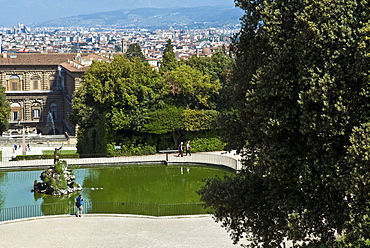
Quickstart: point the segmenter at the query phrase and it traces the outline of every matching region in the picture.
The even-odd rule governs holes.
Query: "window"
[[[33,109],[33,118],[40,118],[40,109]]]
[[[11,82],[12,87],[12,91],[17,91],[18,89],[18,83],[16,82]]]
[[[52,117],[54,120],[58,118],[57,111],[57,105],[54,103],[53,102],[50,106],[50,112],[52,116]]]
[[[19,120],[19,112],[13,112],[13,121],[15,121]]]
[[[32,76],[31,81],[31,86],[33,90],[39,90],[40,88],[40,81],[41,81],[39,76],[35,75],[36,76]]]
[[[52,76],[49,78],[50,88],[51,89],[55,89],[53,88],[57,87],[55,78],[56,77]]]
[[[10,85],[8,86],[12,89],[9,90],[13,91],[17,91],[20,90],[20,80],[19,76],[15,75],[11,75],[13,76],[10,76],[9,81]]]
[[[11,113],[12,121],[16,121],[20,120],[21,116],[20,117],[21,105],[19,103],[15,102],[14,102],[10,105],[11,109]]]

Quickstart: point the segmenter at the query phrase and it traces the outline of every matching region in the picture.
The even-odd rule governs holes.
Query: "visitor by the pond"
[[[190,141],[188,141],[186,145],[186,157],[189,153],[189,156],[191,156],[191,149],[192,147],[190,145]]]
[[[183,153],[184,149],[183,143],[182,141],[178,147],[178,156],[179,156],[183,157]]]
[[[27,146],[27,150],[30,151],[32,151],[30,149],[30,145],[28,143]]]
[[[77,210],[76,217],[82,217],[83,207],[83,200],[82,195],[79,195],[76,199],[76,204]]]

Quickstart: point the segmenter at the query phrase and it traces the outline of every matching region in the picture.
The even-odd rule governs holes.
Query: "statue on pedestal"
[[[54,155],[54,165],[50,166],[43,171],[40,176],[42,182],[37,182],[37,180],[34,181],[34,185],[31,191],[37,193],[42,193],[52,195],[63,195],[78,191],[82,189],[80,185],[75,181],[76,177],[71,169],[68,169],[67,162],[59,160],[59,151],[62,149],[62,145],[60,148],[55,148]]]

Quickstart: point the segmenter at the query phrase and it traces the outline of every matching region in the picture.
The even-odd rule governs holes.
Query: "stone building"
[[[25,53],[18,53],[12,54],[2,53],[0,57],[0,80],[3,86],[6,90],[6,97],[11,107],[10,119],[10,128],[9,132],[16,133],[24,126],[26,133],[49,134],[66,134],[75,135],[75,128],[68,123],[68,115],[72,108],[72,97],[73,93],[81,84],[83,74],[91,64],[93,60],[109,60],[109,58],[95,54],[90,54],[82,55],[78,53],[70,54]]]

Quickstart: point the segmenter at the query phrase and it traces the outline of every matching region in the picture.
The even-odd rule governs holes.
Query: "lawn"
[[[77,152],[77,150],[60,150],[59,154],[76,154]],[[54,150],[42,150],[42,154],[45,155],[52,155],[54,154]]]

